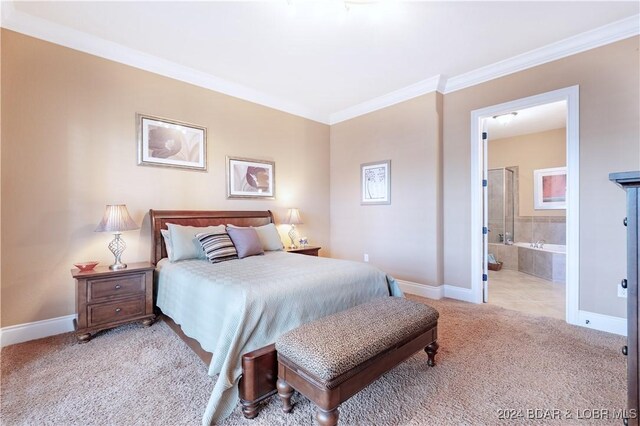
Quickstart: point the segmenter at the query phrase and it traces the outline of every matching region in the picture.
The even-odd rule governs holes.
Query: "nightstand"
[[[305,247],[301,247],[293,249],[289,248],[286,248],[286,251],[290,253],[294,253],[307,255],[314,256],[318,256],[318,253],[321,248],[322,247],[314,246],[307,246]]]
[[[145,326],[150,326],[156,318],[153,312],[153,274],[154,266],[147,262],[129,264],[126,269],[118,270],[111,270],[106,266],[98,266],[94,270],[82,272],[77,269],[72,269],[71,273],[76,282],[76,305],[78,318],[75,322],[77,340],[81,342],[89,341],[96,332],[131,322],[142,321]]]

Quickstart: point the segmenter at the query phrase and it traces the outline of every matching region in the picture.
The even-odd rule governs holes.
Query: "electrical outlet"
[[[369,256],[368,254],[364,254],[364,262],[369,262]]]
[[[617,293],[618,297],[625,298],[627,298],[627,289],[622,287],[622,285],[620,284],[618,284],[617,289]]]

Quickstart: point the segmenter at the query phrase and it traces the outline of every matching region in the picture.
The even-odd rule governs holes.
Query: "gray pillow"
[[[255,229],[261,242],[264,251],[274,251],[283,250],[284,246],[280,238],[280,236],[275,225],[272,223],[261,226],[253,227],[251,228]],[[230,224],[226,225],[231,228],[246,228],[244,227],[240,227]]]
[[[250,256],[264,254],[261,242],[255,229],[251,228],[236,228],[228,227],[227,231],[236,249],[240,259]]]

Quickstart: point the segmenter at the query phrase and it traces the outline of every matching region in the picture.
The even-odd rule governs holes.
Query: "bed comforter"
[[[157,306],[181,326],[186,335],[196,339],[206,351],[214,353],[208,372],[211,376],[218,375],[203,418],[203,426],[216,423],[230,415],[238,402],[238,383],[241,373],[241,355],[275,342],[278,336],[300,325],[380,297],[403,295],[394,279],[376,268],[362,263],[281,252],[268,252],[263,256],[254,256],[243,259],[212,264],[204,260],[188,260],[171,263],[165,258],[157,264]]]

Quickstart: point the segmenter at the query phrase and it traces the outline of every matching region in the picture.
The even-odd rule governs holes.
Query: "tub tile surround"
[[[489,252],[493,254],[497,260],[503,263],[502,269],[505,269],[517,271],[518,269],[518,247],[511,245],[507,245],[500,243],[489,243]]]
[[[566,245],[566,217],[560,216],[518,216],[515,220],[514,230],[516,242],[535,242],[543,239],[547,244],[555,244]]]
[[[527,247],[521,247],[513,245],[507,245],[499,243],[489,243],[489,253],[493,253],[498,261],[503,263],[502,269],[509,270],[518,271],[550,281],[557,283],[564,283],[566,279],[566,255],[563,253],[555,253]]]

